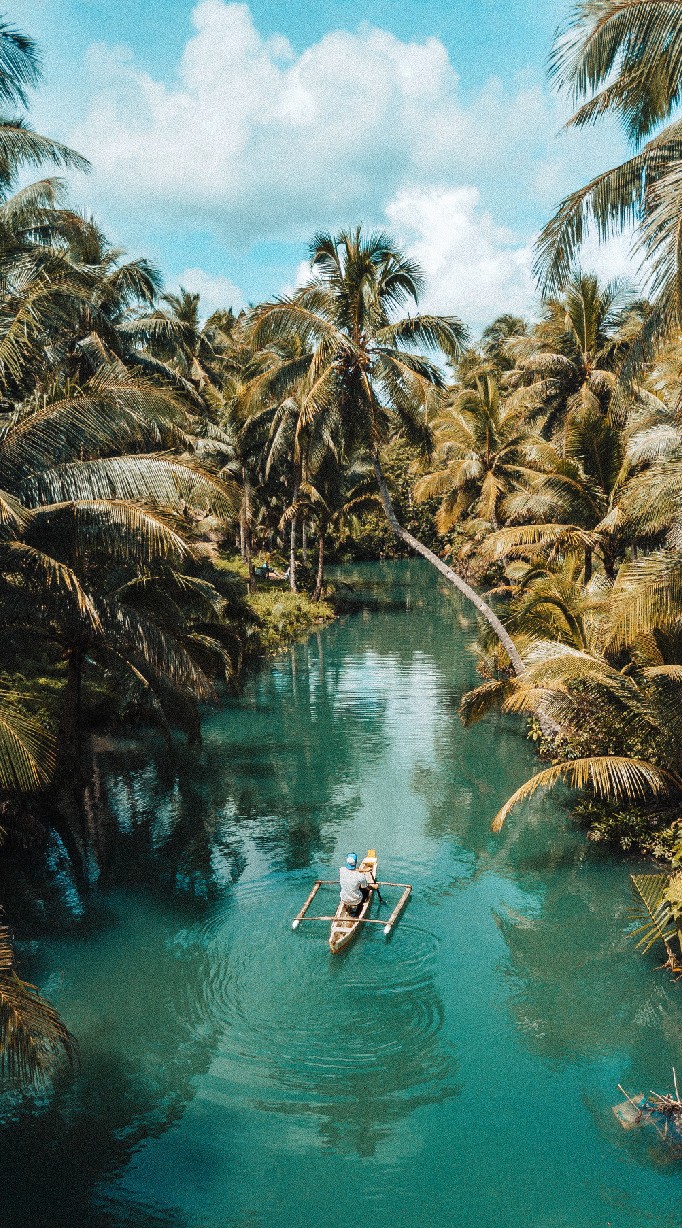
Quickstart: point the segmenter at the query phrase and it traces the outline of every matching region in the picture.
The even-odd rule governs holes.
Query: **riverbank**
[[[304,639],[314,631],[323,627],[335,617],[335,609],[331,601],[316,602],[305,592],[295,593],[268,580],[268,588],[262,587],[247,599],[258,620],[255,633],[260,657],[285,649],[290,643]]]

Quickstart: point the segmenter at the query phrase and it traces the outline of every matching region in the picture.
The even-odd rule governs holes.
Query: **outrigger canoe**
[[[370,849],[360,864],[359,869],[371,876],[377,887],[402,888],[402,893],[388,920],[368,917],[374,892],[370,890],[368,898],[363,904],[358,916],[353,916],[347,906],[340,902],[334,915],[310,915],[308,911],[321,886],[339,888],[339,880],[316,880],[305,902],[292,922],[292,929],[296,930],[303,921],[331,922],[329,944],[332,954],[342,950],[352,939],[361,925],[382,925],[385,937],[389,936],[404,908],[412,890],[411,884],[377,881],[377,856],[375,850]]]
[[[370,890],[356,917],[353,913],[352,907],[340,901],[331,925],[329,940],[329,946],[332,953],[336,953],[345,947],[353,938],[370,910],[374,892]],[[358,868],[359,872],[366,874],[370,882],[376,882],[378,861],[375,850],[371,849],[363,859]]]

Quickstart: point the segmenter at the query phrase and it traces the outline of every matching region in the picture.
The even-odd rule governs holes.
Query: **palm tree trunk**
[[[308,521],[304,516],[302,524],[302,561],[304,565],[307,565],[308,559]]]
[[[80,890],[86,889],[87,883],[85,870],[90,833],[88,827],[85,796],[88,777],[85,761],[82,715],[82,693],[83,653],[79,644],[69,650],[67,661],[67,676],[57,744],[58,759],[54,790],[54,804],[59,816],[55,823],[68,851],[77,884]],[[65,828],[68,828],[69,838],[65,839]]]
[[[616,557],[615,552],[611,546],[610,542],[605,542],[602,552],[602,559],[606,578],[613,584],[616,574]]]
[[[239,540],[240,556],[243,562],[246,560],[246,515],[245,511],[246,493],[244,486],[242,488],[242,496],[240,512],[239,527]]]
[[[68,761],[72,767],[74,763],[80,765],[81,755],[82,713],[82,686],[83,654],[80,646],[73,646],[68,653],[66,686],[64,693],[64,703],[59,734],[60,751],[63,759]]]
[[[250,497],[250,487],[246,468],[242,465],[242,486],[243,490],[241,534],[242,550],[242,559],[246,563],[248,571],[248,579],[247,584],[249,592],[253,592],[254,588],[252,553]]]
[[[482,598],[451,568],[432,551],[399,524],[395,514],[390,493],[381,466],[379,455],[375,452],[372,458],[374,470],[382,503],[390,527],[396,537],[428,561],[456,588],[471,602],[495,632],[508,655],[516,675],[524,674],[524,663],[510,635],[498,617]]]
[[[585,550],[584,573],[584,584],[586,585],[590,582],[592,575],[593,556],[591,547],[586,547]]]
[[[316,582],[313,598],[314,601],[320,602],[323,584],[324,566],[324,559],[326,528],[326,521],[321,517],[318,532],[318,560]]]
[[[297,592],[296,565],[297,514],[293,513],[290,526],[290,560],[289,573],[290,588],[292,592]],[[293,494],[293,504],[295,505],[298,499],[298,482],[295,483]]]

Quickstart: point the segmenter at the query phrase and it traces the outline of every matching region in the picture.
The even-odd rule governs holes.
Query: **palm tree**
[[[214,412],[219,412],[223,407],[221,392],[223,378],[233,367],[233,336],[238,319],[231,310],[213,313],[207,320],[202,321],[200,309],[200,295],[180,287],[179,294],[166,293],[160,297],[166,308],[158,310],[150,317],[142,317],[131,322],[128,328],[131,335],[149,339],[152,353],[168,362],[173,370],[188,384],[195,388]]]
[[[530,332],[512,337],[506,344],[507,352],[516,360],[516,369],[505,378],[506,387],[529,385],[545,415],[545,433],[557,432],[560,441],[562,427],[569,431],[575,414],[606,413],[615,383],[613,368],[618,345],[617,330],[628,302],[623,287],[617,282],[601,285],[596,275],[575,272],[569,278],[560,297],[548,298],[544,301],[542,319]]]
[[[682,37],[677,4],[667,4],[657,0],[589,0],[576,5],[567,30],[557,39],[549,72],[561,87],[584,101],[568,123],[581,127],[611,113],[618,117],[636,151],[626,162],[606,171],[564,199],[538,240],[536,268],[546,291],[555,292],[565,284],[574,259],[590,225],[604,238],[634,222],[640,224],[639,252],[651,261],[653,308],[627,366],[634,371],[651,352],[654,344],[680,322],[679,202],[682,171],[682,120],[672,117],[680,98],[680,53]]]
[[[332,527],[342,531],[349,522],[356,521],[364,512],[375,510],[380,503],[376,488],[373,469],[366,461],[350,466],[343,465],[335,452],[328,450],[316,465],[314,473],[302,485],[300,493],[312,518],[317,520],[317,565],[313,601],[321,601],[324,582],[325,545],[328,532]]]
[[[524,568],[511,585],[510,609],[507,626],[517,639],[520,635],[527,644],[537,640],[568,644],[578,650],[599,650],[604,601],[598,596],[586,594],[581,585],[582,566],[579,554],[575,553],[553,563],[541,561]]]
[[[529,424],[524,406],[501,397],[497,379],[490,370],[479,370],[475,377],[475,387],[455,390],[445,410],[432,424],[438,468],[416,482],[415,496],[419,501],[442,495],[442,503],[436,517],[439,533],[446,533],[465,516],[473,515],[490,523],[495,531],[506,517],[505,502],[511,491],[525,484],[536,475],[545,453],[553,451]]]
[[[66,1059],[72,1066],[76,1058],[75,1041],[56,1011],[33,986],[19,978],[9,928],[5,925],[0,925],[0,1081],[3,1085],[20,1086],[46,1081]],[[12,701],[3,696],[0,700],[0,790],[3,794],[26,793],[43,787],[49,780],[54,767],[54,740],[46,730]]]
[[[481,346],[483,359],[486,364],[492,367],[498,375],[504,372],[511,370],[514,364],[509,352],[508,343],[515,338],[526,335],[528,331],[528,323],[521,317],[516,316],[511,313],[504,313],[493,320],[483,331],[481,338]]]
[[[662,664],[643,665],[634,673],[629,662],[622,670],[609,664],[604,656],[555,642],[535,641],[524,654],[525,674],[512,679],[489,680],[463,698],[460,712],[465,722],[477,720],[493,708],[548,717],[560,732],[559,750],[563,746],[573,752],[537,774],[515,791],[493,819],[493,830],[499,831],[511,810],[541,787],[550,788],[560,781],[612,801],[647,801],[651,798],[682,796],[682,724],[680,720],[682,667]],[[639,749],[648,746],[648,757],[643,759]]]
[[[418,314],[394,319],[396,311],[408,304],[416,305],[423,286],[422,271],[383,234],[363,235],[359,228],[336,236],[318,234],[311,246],[312,280],[291,297],[256,308],[252,319],[256,345],[276,345],[296,339],[303,349],[301,355],[279,369],[276,376],[258,387],[259,396],[277,396],[280,403],[293,393],[300,397],[300,424],[302,429],[321,419],[331,440],[340,436],[345,457],[371,459],[388,523],[396,537],[431,563],[472,602],[502,640],[516,670],[523,667],[510,636],[494,612],[460,576],[398,522],[381,464],[380,447],[397,430],[425,451],[431,444],[424,408],[443,387],[442,373],[433,361],[415,352],[418,345],[456,360],[466,337],[464,326],[456,318]]]

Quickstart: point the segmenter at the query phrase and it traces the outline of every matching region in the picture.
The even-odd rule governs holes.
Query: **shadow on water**
[[[343,696],[337,666],[325,665],[323,640],[319,636],[306,645],[296,645],[249,684],[243,696],[231,699],[219,712],[207,712],[201,763],[181,750],[171,770],[160,746],[151,742],[131,755],[130,748],[113,745],[99,753],[106,799],[113,822],[102,864],[102,882],[108,885],[155,880],[174,890],[205,898],[218,895],[243,872],[246,846],[254,847],[274,864],[291,870],[307,866],[333,849],[335,828],[357,812],[360,802],[355,783],[357,775],[381,748],[384,705],[380,698]]]
[[[107,1228],[120,1220],[99,1201],[100,1186],[115,1179],[125,1168],[141,1142],[158,1136],[179,1120],[194,1093],[193,1080],[208,1067],[216,1042],[216,1026],[210,1027],[200,1008],[203,987],[210,970],[208,955],[198,942],[188,945],[176,941],[178,917],[132,895],[109,900],[109,914],[95,941],[69,938],[56,942],[51,953],[52,972],[43,985],[57,999],[68,998],[69,1022],[79,1036],[81,1067],[72,1079],[64,1078],[51,1097],[37,1100],[30,1111],[25,1103],[4,1103],[0,1173],[0,1221],[8,1228],[37,1228],[38,1224],[58,1228]],[[134,1223],[142,1228],[183,1224],[179,1216],[138,1208]]]

